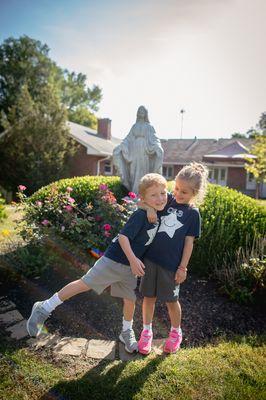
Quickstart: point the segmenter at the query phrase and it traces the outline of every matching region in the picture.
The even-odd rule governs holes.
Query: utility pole
[[[183,128],[183,118],[185,111],[186,110],[182,109],[180,110],[181,116],[181,132],[180,137],[182,140]]]

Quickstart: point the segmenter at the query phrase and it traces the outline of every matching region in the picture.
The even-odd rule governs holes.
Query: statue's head
[[[140,106],[137,111],[137,121],[144,120],[144,121],[149,123],[148,113],[147,109],[143,106]]]

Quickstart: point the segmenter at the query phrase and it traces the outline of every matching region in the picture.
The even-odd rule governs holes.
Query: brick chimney
[[[98,119],[98,123],[97,132],[99,136],[107,140],[111,140],[111,120],[107,118],[100,118],[102,119]]]

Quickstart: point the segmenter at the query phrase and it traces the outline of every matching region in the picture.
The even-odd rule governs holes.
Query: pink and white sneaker
[[[138,342],[138,349],[139,353],[144,354],[142,355],[147,355],[151,352],[151,348],[153,336],[153,334],[151,330],[144,329],[141,333],[141,336]]]
[[[178,350],[179,350],[182,340],[182,331],[175,330],[171,330],[173,331],[170,331],[169,335],[166,341],[165,340],[164,351],[166,353],[174,353]]]

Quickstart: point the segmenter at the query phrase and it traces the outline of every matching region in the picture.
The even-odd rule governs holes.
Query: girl
[[[142,310],[143,312],[143,330],[138,345],[139,352],[143,354],[150,354],[153,335],[152,332],[152,322],[156,299],[166,302],[171,323],[171,330],[164,346],[165,353],[173,353],[178,350],[182,341],[181,320],[181,307],[178,300],[179,290],[179,285],[186,279],[187,273],[187,268],[192,252],[194,239],[200,237],[201,223],[201,219],[199,211],[194,205],[194,203],[200,204],[204,199],[207,183],[208,171],[206,167],[199,163],[194,162],[182,168],[175,178],[175,182],[174,195],[168,193],[168,201],[166,206],[163,211],[158,211],[157,214],[160,220],[160,226],[156,235],[151,245],[147,250],[144,261],[145,269],[145,274],[141,279],[140,291],[144,297]],[[156,215],[155,211],[147,206],[148,220],[154,222]]]

